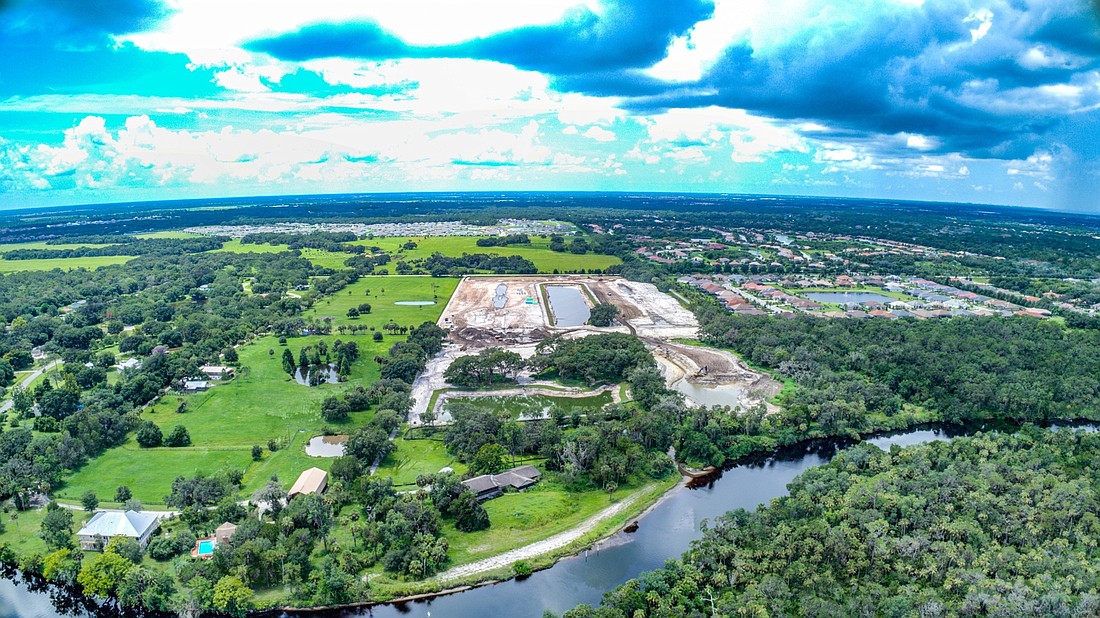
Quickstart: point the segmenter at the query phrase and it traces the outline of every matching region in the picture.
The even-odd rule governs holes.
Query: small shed
[[[291,499],[298,495],[315,494],[323,493],[327,486],[327,473],[323,470],[315,467],[307,470],[301,474],[288,492],[288,498]]]
[[[218,544],[224,543],[228,544],[232,536],[237,529],[236,525],[229,522],[225,522],[218,527],[215,531],[214,538]]]

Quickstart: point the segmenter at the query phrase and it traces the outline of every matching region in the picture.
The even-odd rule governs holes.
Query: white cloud
[[[906,136],[906,147],[910,149],[921,151],[927,151],[935,149],[938,146],[937,139],[926,136],[917,134],[909,134]]]
[[[214,73],[214,77],[215,83],[224,88],[235,91],[249,93],[267,92],[271,89],[261,82],[259,76],[253,73],[247,73],[239,67],[233,67],[226,70]]]
[[[467,0],[463,2],[448,0],[375,0],[371,2],[351,2],[347,0],[311,0],[307,2],[279,2],[274,5],[268,0],[175,0],[171,17],[153,30],[121,37],[143,49],[187,54],[193,63],[213,66],[245,64],[251,56],[241,50],[240,45],[247,41],[294,31],[316,23],[349,23],[373,21],[410,44],[448,44],[528,25],[547,24],[560,21],[567,11],[581,3],[576,0]]]
[[[413,121],[367,122],[352,120],[327,126],[324,120],[303,131],[244,130],[227,127],[220,130],[196,132],[163,128],[145,116],[129,117],[122,128],[112,132],[102,117],[88,116],[66,133],[60,146],[17,147],[0,141],[0,162],[11,178],[3,180],[4,188],[41,189],[116,189],[132,187],[211,185],[230,182],[251,186],[302,182],[355,183],[383,173],[392,178],[442,178],[456,174],[455,162],[472,166],[561,166],[563,171],[576,172],[586,158],[565,153],[551,154],[551,149],[541,143],[539,124],[533,120],[511,130],[441,131],[430,122]],[[470,172],[471,177],[487,178],[483,172]]]
[[[970,29],[970,33],[972,38],[972,42],[977,42],[986,36],[993,24],[994,14],[987,8],[983,8],[972,12],[969,16],[963,19],[963,23],[974,23],[978,25]]]
[[[1045,180],[1049,180],[1053,179],[1052,169],[1055,162],[1055,153],[1047,150],[1041,150],[1035,152],[1023,160],[1005,161],[1006,174],[1010,176],[1027,176]]]
[[[607,142],[614,141],[617,135],[613,132],[596,126],[592,126],[582,134],[584,137],[601,142]]]

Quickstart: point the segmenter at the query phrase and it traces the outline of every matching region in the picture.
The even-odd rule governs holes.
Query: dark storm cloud
[[[212,71],[204,68],[192,70],[187,68],[188,60],[184,55],[140,50],[130,43],[119,44],[109,36],[142,30],[168,15],[163,4],[145,0],[17,0],[4,5],[0,14],[0,96],[58,93],[200,96],[214,94],[218,90],[212,82]]]
[[[616,0],[600,15],[579,8],[557,25],[527,27],[455,45],[427,47],[410,46],[372,24],[318,25],[291,34],[254,42],[248,47],[288,60],[341,56],[369,59],[416,58],[468,58],[498,61],[546,74],[558,90],[624,98],[628,110],[648,112],[715,105],[743,109],[772,118],[812,121],[855,134],[918,133],[937,137],[940,152],[957,151],[980,157],[1025,157],[1068,115],[1088,109],[1094,102],[1059,100],[1042,86],[1080,84],[1082,77],[1100,68],[1100,21],[1095,0],[992,0],[989,6],[992,24],[976,44],[971,37],[983,20],[968,3],[951,0],[927,0],[920,8],[908,10],[889,3],[863,5],[858,16],[833,27],[809,29],[791,23],[792,36],[780,46],[757,51],[744,41],[732,44],[697,83],[668,83],[643,71],[663,58],[671,41],[711,15],[712,6],[699,0]],[[1095,89],[1085,88],[1085,97],[1096,97]]]
[[[169,9],[159,0],[13,0],[6,2],[0,0],[0,20],[18,24],[21,29],[41,29],[57,35],[92,37],[105,34],[123,34],[140,31],[150,27],[170,13]]]
[[[300,60],[329,57],[351,57],[375,60],[401,58],[464,58],[496,61],[553,75],[590,75],[648,67],[663,58],[672,39],[687,32],[694,24],[710,17],[714,6],[707,0],[617,0],[606,4],[602,17],[583,7],[573,11],[559,24],[544,26],[530,26],[453,45],[433,46],[411,46],[372,23],[309,26],[295,33],[253,42],[245,47],[287,60]]]
[[[760,54],[744,43],[730,47],[693,89],[677,86],[657,95],[634,97],[628,104],[635,112],[715,105],[738,108],[781,119],[808,120],[867,134],[917,133],[939,137],[940,151],[961,151],[973,156],[1020,157],[1031,153],[1043,136],[1078,108],[1054,109],[1055,99],[1045,106],[1040,92],[1015,90],[1066,84],[1100,66],[1100,29],[1094,12],[1085,4],[1066,2],[1031,12],[1003,4],[993,9],[993,25],[978,44],[972,44],[971,30],[979,27],[962,3],[927,1],[920,12],[881,12],[829,36],[810,29],[792,37],[782,47]],[[555,83],[572,90],[586,90],[579,79],[560,79]],[[1046,58],[1039,63],[1027,61],[1028,53]],[[617,94],[605,88],[598,93],[630,96],[626,88]]]

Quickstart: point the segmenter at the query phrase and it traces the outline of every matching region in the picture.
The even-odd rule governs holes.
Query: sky
[[[820,195],[1017,205],[1100,213],[1100,0],[428,0],[0,0],[0,208],[163,199],[309,193],[417,191],[643,191]]]

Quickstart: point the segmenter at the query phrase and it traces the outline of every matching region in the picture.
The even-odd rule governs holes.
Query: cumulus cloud
[[[595,126],[592,126],[582,134],[585,137],[600,142],[607,142],[614,141],[616,137],[615,133],[611,131]]]
[[[315,122],[311,128],[298,131],[244,130],[227,127],[217,131],[174,130],[159,126],[147,116],[131,116],[120,129],[111,130],[103,117],[89,116],[65,133],[61,145],[21,146],[0,140],[0,184],[5,190],[137,188],[169,187],[237,182],[252,186],[306,182],[348,182],[384,172],[388,176],[410,173],[439,176],[451,175],[455,166],[478,167],[540,167],[558,165],[575,172],[585,158],[565,153],[554,154],[542,142],[540,125],[533,120],[511,130],[501,128],[476,131],[440,131],[429,123],[404,121],[365,123],[346,118],[341,122]]]

